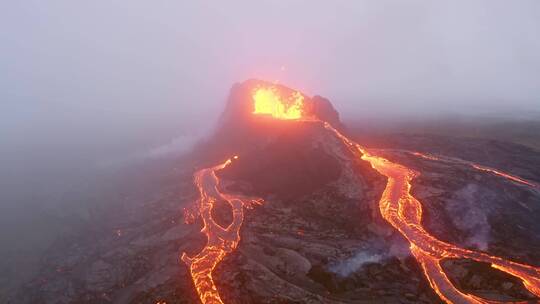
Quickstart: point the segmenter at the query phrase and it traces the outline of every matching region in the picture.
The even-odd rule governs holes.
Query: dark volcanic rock
[[[368,138],[372,145],[378,148],[393,149],[402,149],[460,158],[486,166],[491,167],[514,174],[521,177],[540,182],[540,153],[532,148],[514,143],[504,142],[498,140],[490,139],[456,137],[425,134],[392,134],[379,137],[375,139]]]
[[[289,96],[296,92],[296,91],[285,86],[255,79],[251,79],[240,83],[235,84],[232,88],[229,95],[225,109],[219,120],[215,133],[208,143],[211,147],[225,154],[231,154],[240,153],[246,150],[257,150],[274,136],[281,134],[286,130],[295,128],[297,124],[293,121],[279,121],[263,115],[253,115],[254,107],[253,94],[256,89],[260,87],[275,87],[282,96]],[[307,117],[314,117],[329,122],[335,127],[339,129],[343,129],[343,125],[339,119],[339,115],[329,100],[319,96],[311,98],[303,94],[304,98],[304,115]],[[208,144],[203,147],[209,149]]]
[[[537,298],[524,287],[522,282],[518,279],[501,271],[492,268],[489,264],[481,263],[461,259],[459,260],[447,260],[443,262],[443,266],[452,282],[460,289],[472,294],[494,301],[508,302],[527,301],[533,301]]]
[[[239,160],[235,161],[226,169],[219,173],[222,177],[239,181],[243,181],[252,185],[251,195],[264,196],[273,195],[281,199],[301,197],[319,190],[327,184],[337,179],[341,174],[342,168],[332,152],[325,148],[325,141],[333,139],[323,132],[318,127],[308,123],[298,123],[295,127],[282,134],[262,149],[240,156]]]
[[[243,154],[228,167],[220,172],[219,176],[227,181],[227,191],[238,191],[264,198],[266,203],[246,213],[241,233],[242,240],[236,251],[225,258],[217,268],[215,280],[227,301],[233,303],[368,303],[372,302],[405,303],[439,303],[437,298],[408,253],[407,244],[380,216],[378,202],[386,180],[374,171],[368,164],[349,152],[340,141],[318,123],[308,122],[297,122],[295,128],[286,130],[262,148]],[[357,259],[363,253],[382,257],[365,267]]]
[[[206,243],[200,218],[190,225],[182,223],[182,209],[196,200],[198,194],[191,180],[194,170],[219,163],[235,154],[240,157],[217,174],[222,180],[222,191],[262,197],[265,201],[262,205],[246,210],[238,248],[224,258],[214,271],[214,279],[225,303],[442,303],[430,287],[416,261],[410,254],[407,241],[381,218],[378,203],[387,180],[350,151],[318,122],[296,121],[281,121],[250,115],[253,110],[251,95],[255,86],[269,84],[256,80],[250,80],[234,86],[217,130],[210,142],[201,145],[194,153],[198,166],[185,165],[184,173],[173,177],[174,187],[156,190],[140,204],[127,204],[129,208],[106,225],[95,225],[57,243],[43,260],[40,274],[20,290],[7,303],[199,303],[187,266],[178,259],[181,253],[196,254]],[[504,164],[504,168],[534,180],[540,180],[537,168],[527,168],[525,163],[538,164],[538,154],[500,144],[457,146],[456,142],[403,137],[385,146],[393,148],[379,151],[391,160],[405,165],[421,173],[413,182],[413,194],[423,203],[425,228],[439,239],[530,264],[538,264],[540,260],[540,194],[537,189],[528,188],[475,169],[466,164],[423,159],[403,150],[421,146],[424,151],[445,153],[470,160],[482,159],[488,165]],[[482,264],[454,260],[443,262],[448,275],[459,289],[491,299],[535,301],[519,281]],[[310,113],[340,128],[339,116],[328,100],[316,96],[306,99]],[[225,227],[232,219],[230,207],[219,201],[212,212],[216,221]],[[511,153],[520,153],[520,159],[505,160]],[[293,91],[289,88],[278,86],[286,94]],[[102,214],[113,218],[109,209]]]
[[[427,230],[438,239],[460,245],[462,247],[485,251],[491,254],[526,264],[540,266],[540,206],[540,192],[538,188],[522,185],[488,172],[478,170],[467,164],[429,160],[421,158],[401,150],[386,150],[385,155],[393,161],[404,164],[422,174],[413,181],[412,194],[422,202],[424,213],[423,223]],[[468,155],[475,154],[471,149],[463,147]]]

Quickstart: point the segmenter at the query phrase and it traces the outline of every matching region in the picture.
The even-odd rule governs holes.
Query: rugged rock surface
[[[274,137],[280,135],[284,130],[293,129],[294,122],[286,121],[276,124],[274,119],[268,117],[253,115],[254,107],[252,98],[256,88],[261,87],[272,86],[277,88],[283,97],[290,96],[297,91],[281,85],[269,83],[261,80],[251,79],[244,82],[235,84],[231,89],[226,105],[225,109],[218,122],[215,134],[200,149],[209,154],[209,149],[217,151],[212,156],[218,159],[247,150],[258,150]],[[305,115],[318,118],[331,123],[335,128],[343,129],[344,127],[339,118],[339,115],[329,100],[319,96],[310,97],[303,95]]]
[[[539,182],[540,172],[540,155],[539,151],[526,146],[492,139],[469,138],[423,134],[392,134],[374,138],[367,136],[365,139],[377,148],[391,149],[395,148],[421,152],[427,152],[436,155],[443,155],[452,157],[456,157],[511,173],[524,178]]]
[[[174,186],[157,190],[140,204],[132,205],[107,227],[93,227],[58,242],[44,259],[41,274],[23,287],[8,303],[198,303],[187,267],[179,259],[180,252],[197,253],[204,244],[200,218],[190,225],[182,223],[182,208],[190,206],[197,198],[197,193],[190,176],[198,168],[207,167],[235,154],[241,157],[219,173],[224,191],[242,193],[265,198],[265,204],[246,211],[239,246],[216,267],[213,276],[225,303],[442,303],[432,290],[408,249],[408,244],[379,214],[378,201],[387,181],[365,162],[352,155],[318,123],[262,120],[252,121],[246,99],[250,100],[250,88],[258,82],[252,80],[232,88],[231,97],[215,137],[196,151],[197,165],[187,164],[181,173],[166,177]],[[486,150],[484,145],[459,145],[452,141],[432,141],[415,137],[401,138],[381,146],[388,158],[422,173],[413,183],[413,193],[424,205],[426,229],[440,239],[533,265],[540,264],[540,192],[536,189],[517,184],[464,164],[423,159],[406,151],[418,146],[424,151],[443,153],[475,161]],[[519,281],[481,264],[460,260],[448,260],[443,263],[452,281],[463,291],[502,301],[526,300],[535,301]],[[540,180],[540,173],[522,166],[528,159],[535,164],[538,153],[524,151],[521,146],[490,146],[490,165],[505,164],[504,169],[534,180]],[[316,114],[341,127],[338,115],[327,100],[315,96],[311,101]],[[213,211],[215,219],[224,226],[231,220],[230,208],[221,205]],[[504,160],[511,155],[519,155],[521,162]]]

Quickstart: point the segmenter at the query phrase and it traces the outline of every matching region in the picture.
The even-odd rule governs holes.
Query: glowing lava
[[[519,183],[527,185],[531,187],[535,187],[536,185],[519,177],[508,174],[500,171],[483,166],[475,164],[471,164],[474,168],[483,171],[489,172],[499,176],[513,181]]]
[[[304,98],[302,94],[298,92],[295,92],[286,99],[284,99],[280,96],[278,88],[273,87],[262,87],[256,89],[253,95],[254,105],[254,109],[253,113],[256,114],[270,115],[274,118],[287,120],[294,119],[299,119],[303,117],[304,103]]]
[[[491,302],[460,291],[450,282],[440,264],[444,258],[462,258],[489,263],[495,268],[519,278],[523,281],[525,287],[532,293],[540,297],[540,269],[535,267],[509,261],[480,252],[464,249],[451,244],[440,241],[428,233],[422,226],[422,204],[410,194],[411,180],[419,174],[401,165],[393,163],[382,157],[372,154],[347,138],[329,124],[324,122],[324,127],[334,133],[351,151],[360,156],[363,160],[368,161],[375,170],[388,178],[387,184],[379,203],[379,207],[383,217],[409,241],[411,251],[421,266],[431,286],[440,297],[447,303],[491,303]],[[434,160],[436,158],[429,156],[428,159]]]
[[[210,168],[203,169],[195,173],[194,178],[194,182],[199,191],[200,197],[198,203],[197,213],[202,217],[203,225],[201,232],[205,234],[207,238],[207,244],[195,257],[188,257],[186,253],[183,253],[181,258],[188,266],[197,292],[202,303],[223,303],[212,278],[212,273],[217,264],[229,253],[235,249],[240,239],[239,231],[243,221],[243,207],[251,208],[255,204],[261,204],[263,200],[250,198],[237,195],[224,194],[219,191],[219,180],[215,172],[224,168],[230,164],[233,160],[229,159],[223,163]],[[212,209],[215,203],[220,199],[228,202],[232,209],[233,219],[231,224],[226,228],[221,226],[215,222],[212,216]],[[234,159],[239,158],[234,155]]]
[[[282,99],[276,88],[258,88],[253,95],[254,105],[254,114],[266,114],[278,119],[294,119],[306,123],[320,123],[327,130],[333,133],[353,154],[370,163],[372,168],[388,178],[385,189],[379,202],[380,211],[383,217],[409,241],[412,254],[416,258],[432,288],[446,303],[494,303],[462,292],[451,283],[441,266],[441,261],[446,258],[462,258],[489,263],[495,268],[521,279],[528,290],[535,295],[540,297],[540,269],[530,266],[510,261],[484,253],[466,249],[438,240],[427,232],[422,225],[422,205],[411,193],[411,183],[418,173],[402,165],[394,163],[365,149],[342,134],[328,123],[312,118],[303,117],[304,100],[300,93],[295,93],[286,100]],[[191,259],[184,253],[181,259],[188,265],[199,296],[203,303],[222,303],[216,287],[212,279],[212,271],[225,255],[235,249],[240,239],[239,232],[243,219],[243,206],[250,206],[251,202],[260,203],[261,201],[221,193],[218,189],[219,183],[215,171],[225,168],[232,160],[227,161],[214,167],[198,171],[195,175],[195,183],[200,193],[199,207],[198,211],[202,217],[204,224],[202,231],[207,237],[208,242],[201,252]],[[223,199],[229,203],[233,210],[233,222],[225,229],[212,220],[211,211],[217,199]],[[490,172],[526,185],[531,185],[529,182],[496,170],[474,165],[477,169]],[[415,152],[413,154],[432,160],[439,160],[439,158]]]
[[[531,187],[538,187],[538,185],[532,182],[526,180],[520,177],[516,176],[494,169],[457,158],[443,157],[439,157],[428,154],[417,152],[410,152],[414,155],[426,159],[436,161],[444,161],[465,164],[470,166],[478,170],[491,173],[511,181],[525,185]]]

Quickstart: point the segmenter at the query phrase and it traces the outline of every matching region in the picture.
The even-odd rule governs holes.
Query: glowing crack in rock
[[[333,134],[356,156],[370,163],[372,168],[387,178],[387,183],[379,203],[379,208],[383,218],[387,221],[409,241],[411,252],[420,265],[430,285],[443,301],[450,303],[493,303],[493,302],[459,291],[450,281],[441,266],[441,260],[448,258],[461,258],[488,263],[495,268],[521,279],[525,287],[533,294],[540,297],[540,268],[529,266],[479,252],[462,248],[439,240],[427,232],[422,225],[422,205],[411,193],[411,181],[420,174],[400,164],[394,163],[365,149],[345,136],[327,122],[310,117],[304,117],[304,96],[296,92],[284,100],[276,87],[256,88],[253,95],[254,109],[253,114],[269,115],[277,119],[293,119],[303,123],[317,123]],[[239,232],[243,219],[243,206],[249,207],[262,201],[222,193],[218,190],[219,180],[215,173],[229,165],[233,161],[229,160],[212,168],[203,169],[195,173],[195,183],[200,193],[198,212],[202,217],[204,225],[202,231],[209,241],[200,253],[191,258],[183,253],[182,259],[189,267],[195,287],[202,303],[223,303],[212,279],[212,272],[225,255],[235,249],[240,239]],[[225,229],[213,221],[211,211],[217,199],[223,199],[229,203],[233,210],[233,222]],[[532,184],[520,178],[492,169],[470,163],[474,168],[491,173],[528,186]],[[412,154],[435,161],[440,159],[437,157],[417,152]]]

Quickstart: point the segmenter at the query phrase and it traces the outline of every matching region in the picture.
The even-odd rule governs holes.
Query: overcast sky
[[[150,146],[193,131],[213,122],[223,108],[225,98],[232,83],[252,77],[279,81],[308,93],[328,96],[347,119],[366,115],[387,115],[435,114],[440,112],[467,113],[529,111],[540,110],[540,1],[473,1],[381,1],[181,1],[97,0],[89,1],[57,0],[39,1],[0,1],[0,144],[11,151],[28,153],[30,147],[42,154],[44,145],[62,147],[84,149],[91,154],[128,150],[141,143]]]

